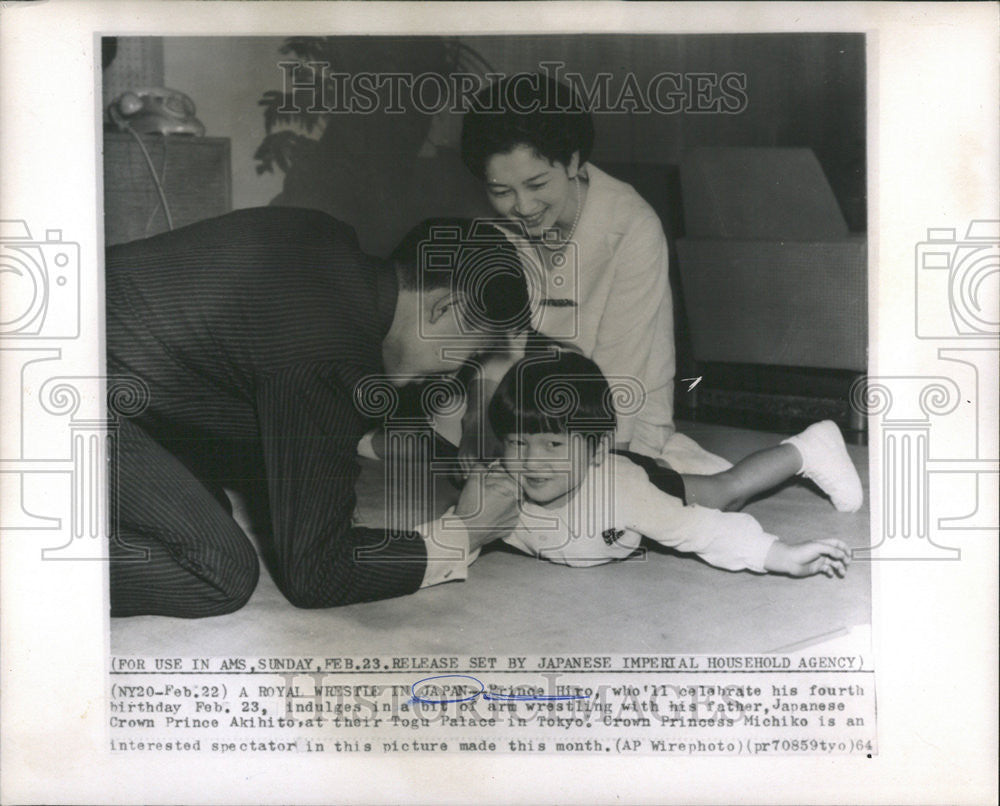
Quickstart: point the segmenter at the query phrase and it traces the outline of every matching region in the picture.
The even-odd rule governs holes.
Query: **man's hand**
[[[468,384],[467,407],[462,422],[462,436],[458,451],[458,457],[464,482],[474,471],[483,470],[496,457],[500,455],[500,444],[488,422],[481,417],[481,413],[486,410],[497,386],[495,382],[475,378]]]
[[[850,558],[850,549],[843,541],[832,539],[811,541],[795,545],[790,545],[777,541],[773,543],[765,559],[764,567],[768,572],[786,574],[795,577],[803,577],[821,573],[829,577],[844,577]]]
[[[463,519],[469,533],[469,548],[473,551],[492,541],[507,536],[516,524],[518,516],[518,487],[516,482],[498,463],[491,467],[479,470],[471,474],[462,490],[453,514]]]

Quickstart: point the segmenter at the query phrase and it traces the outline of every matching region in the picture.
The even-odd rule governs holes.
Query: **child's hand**
[[[821,573],[829,577],[844,577],[846,568],[850,561],[850,549],[843,541],[832,539],[811,541],[795,545],[790,545],[777,541],[773,543],[765,559],[764,567],[768,572],[785,574],[796,577],[804,577]]]

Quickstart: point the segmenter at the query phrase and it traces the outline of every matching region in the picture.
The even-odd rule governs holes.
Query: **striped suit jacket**
[[[394,270],[360,251],[352,229],[320,212],[294,208],[270,207],[238,211],[148,239],[109,248],[106,263],[108,373],[141,377],[150,389],[150,403],[137,423],[216,491],[223,479],[266,482],[273,544],[273,571],[283,594],[299,607],[327,607],[415,592],[422,582],[427,559],[424,541],[417,533],[391,533],[352,526],[357,442],[370,425],[353,404],[354,385],[365,375],[382,372],[381,344],[395,312],[397,286]]]

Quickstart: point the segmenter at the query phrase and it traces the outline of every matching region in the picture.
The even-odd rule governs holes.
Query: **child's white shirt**
[[[679,551],[697,554],[708,563],[727,570],[748,570],[763,573],[765,558],[776,537],[767,534],[753,517],[744,513],[724,512],[695,505],[685,505],[681,500],[662,491],[650,481],[645,471],[623,456],[611,454],[600,464],[591,466],[584,481],[564,503],[551,510],[525,500],[521,505],[519,522],[505,542],[529,554],[557,563],[573,566],[592,566],[626,558],[637,549],[643,536]]]

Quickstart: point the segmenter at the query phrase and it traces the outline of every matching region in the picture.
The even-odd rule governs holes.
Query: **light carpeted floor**
[[[396,599],[325,610],[297,610],[284,599],[265,570],[249,605],[232,615],[196,621],[158,617],[111,620],[111,649],[115,655],[172,656],[343,656],[375,653],[420,654],[547,655],[561,653],[730,653],[796,649],[834,637],[847,629],[870,623],[870,567],[863,561],[853,563],[846,579],[795,579],[720,571],[694,559],[652,546],[644,558],[587,569],[573,569],[539,561],[503,547],[485,554],[473,565],[467,582],[442,585]],[[840,514],[812,486],[796,483],[746,507],[768,531],[792,543],[820,537],[838,537],[854,547],[869,545],[868,506],[851,515]],[[733,460],[780,440],[775,434],[685,422],[679,428],[705,448]],[[359,487],[362,509],[379,500],[380,465],[366,461]],[[850,446],[850,452],[865,485],[867,502],[867,449]]]

